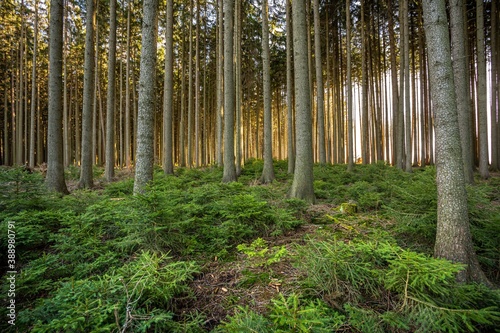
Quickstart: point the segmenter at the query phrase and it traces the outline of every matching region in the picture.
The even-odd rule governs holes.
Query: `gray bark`
[[[305,0],[293,0],[292,4],[293,18],[293,38],[294,60],[294,73],[296,104],[296,167],[290,193],[291,197],[302,199],[312,204],[315,199],[313,185],[313,161],[311,104],[309,80],[308,50],[306,20]]]
[[[129,0],[127,8],[127,23],[126,60],[125,99],[125,113],[124,117],[125,122],[124,127],[124,151],[123,153],[125,161],[126,168],[131,168],[131,137],[130,130],[131,124],[130,120],[131,116],[130,111],[130,61],[131,63],[130,54],[130,32],[131,10],[131,0]]]
[[[350,0],[346,0],[346,43],[347,65],[346,63],[347,73],[346,77],[347,83],[347,114],[348,148],[348,171],[352,171],[354,168],[354,149],[353,122],[353,107],[352,88],[351,77],[352,79],[351,68],[351,33]],[[366,151],[363,147],[361,151]]]
[[[262,0],[262,51],[263,73],[263,95],[264,117],[264,162],[263,171],[259,181],[262,183],[271,183],[275,177],[273,165],[272,144],[272,121],[271,98],[271,85],[270,62],[269,37],[268,14],[268,5],[267,0]]]
[[[290,0],[286,0],[286,63],[287,72],[286,76],[287,84],[287,131],[287,139],[288,161],[288,173],[293,175],[295,167],[294,127],[293,96],[293,80],[292,47],[292,37],[291,4]]]
[[[116,83],[115,79],[116,61],[116,0],[110,0],[110,22],[109,45],[108,72],[107,106],[106,116],[107,114],[106,127],[106,152],[105,175],[107,181],[111,181],[114,177],[115,155],[115,150],[114,148],[115,142],[114,138],[115,134],[115,105]]]
[[[485,179],[489,178],[488,161],[489,163],[488,148],[487,109],[486,96],[486,58],[485,53],[484,18],[484,0],[476,0],[476,22],[477,62],[477,98],[478,120],[479,146],[479,172],[482,178]]]
[[[436,149],[436,166],[437,172],[436,179],[438,195],[437,220],[437,231],[435,247],[435,256],[444,258],[465,264],[465,269],[457,274],[457,280],[461,282],[472,281],[485,282],[486,280],[480,268],[474,250],[469,225],[467,199],[461,149],[456,100],[454,86],[448,26],[444,0],[424,0],[423,4],[425,28],[429,58],[431,93],[435,115]]]
[[[409,46],[409,30],[408,17],[409,13],[408,6],[408,0],[403,0],[404,10],[403,8],[404,28],[403,38],[404,42],[404,51],[403,55],[404,61],[404,107],[405,119],[404,123],[405,127],[404,131],[405,135],[405,172],[412,172],[412,161],[411,124],[411,118],[410,89],[410,72],[409,67],[410,63],[409,54],[410,51]]]
[[[38,30],[38,10],[37,1],[35,0],[35,12],[34,33],[33,56],[32,81],[31,101],[30,120],[30,132],[29,155],[29,166],[32,170],[35,165],[35,135],[36,113],[36,82],[37,74],[36,70],[37,66]]]
[[[224,37],[224,27],[223,12],[224,0],[218,0],[219,5],[218,8],[218,33],[217,48],[218,52],[217,65],[217,85],[216,92],[217,96],[216,123],[216,140],[215,151],[217,166],[223,166],[223,151],[222,147],[223,143],[222,141],[223,137],[223,122],[222,124],[224,109],[224,82],[223,84],[224,75],[223,71],[224,65],[224,45],[223,41]]]
[[[49,64],[50,68],[49,73],[49,89],[48,110],[49,114],[47,144],[48,153],[47,160],[47,169],[46,184],[49,190],[56,191],[62,193],[69,193],[66,186],[64,176],[63,153],[62,118],[63,109],[62,100],[62,63],[63,31],[63,0],[51,0],[50,4],[49,47]]]
[[[167,0],[166,23],[166,33],[165,38],[166,42],[165,51],[165,67],[164,102],[163,110],[164,142],[164,158],[163,169],[166,174],[173,174],[174,169],[173,164],[173,133],[172,129],[173,109],[173,0]]]
[[[450,3],[450,22],[453,64],[454,79],[458,117],[460,132],[460,136],[462,151],[462,156],[464,164],[464,174],[466,182],[470,184],[474,183],[471,153],[472,151],[470,139],[470,130],[471,132],[470,117],[469,88],[468,84],[467,65],[465,53],[465,44],[466,40],[465,33],[465,27],[463,19],[463,15],[464,5],[463,0],[452,0]]]
[[[92,122],[94,98],[94,92],[95,78],[94,74],[95,68],[95,60],[94,56],[95,50],[94,38],[95,16],[94,0],[87,0],[86,31],[85,45],[84,76],[83,99],[82,124],[81,162],[80,179],[78,186],[80,188],[93,188],[93,161],[92,140]]]
[[[322,68],[321,45],[320,16],[319,18],[319,0],[313,0],[314,24],[315,61],[316,73],[317,114],[318,145],[319,163],[326,164],[325,136],[324,102],[324,96],[323,77]]]
[[[145,0],[143,6],[142,43],[140,65],[138,115],[136,166],[134,186],[134,194],[143,193],[148,183],[153,180],[154,150],[154,121],[155,99],[155,75],[157,56],[157,22],[158,0]]]
[[[233,52],[233,18],[234,0],[223,0],[224,21],[224,146],[223,177],[222,182],[232,182],[237,180],[235,167],[234,144],[234,118],[235,112],[234,108],[235,94],[234,83]]]

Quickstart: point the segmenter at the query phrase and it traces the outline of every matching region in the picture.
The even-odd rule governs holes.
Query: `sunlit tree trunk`
[[[397,159],[398,155],[396,152],[398,148],[399,139],[398,136],[398,129],[397,131],[399,120],[399,99],[398,82],[397,73],[396,50],[396,46],[393,17],[393,8],[392,6],[393,0],[387,0],[388,16],[388,24],[389,36],[390,54],[391,76],[392,115],[392,156],[391,160],[393,165],[397,165]]]
[[[235,96],[234,83],[233,52],[233,18],[234,0],[223,0],[224,20],[224,146],[223,177],[222,181],[226,183],[236,181],[235,159],[234,152],[234,102]]]
[[[173,174],[174,169],[173,162],[173,130],[172,126],[173,116],[173,0],[167,0],[166,19],[165,52],[165,71],[164,92],[163,119],[164,133],[163,131],[164,141],[164,148],[163,146],[164,156],[163,169],[165,174]]]
[[[82,126],[81,166],[80,175],[79,188],[93,188],[93,173],[92,169],[94,152],[92,150],[92,121],[94,98],[94,92],[95,78],[94,74],[95,68],[95,60],[94,56],[95,48],[94,37],[95,21],[96,17],[95,13],[94,0],[87,0],[87,4],[85,50],[84,78],[83,97]]]
[[[155,74],[157,55],[157,22],[158,0],[144,0],[143,9],[142,40],[139,87],[138,117],[136,167],[134,185],[134,194],[143,193],[147,184],[153,180],[154,150],[154,127],[155,93]]]
[[[130,64],[131,60],[130,55],[130,43],[131,35],[130,31],[131,17],[131,1],[133,0],[128,0],[127,11],[127,20],[126,43],[126,60],[125,77],[125,102],[124,127],[124,139],[123,152],[124,160],[126,168],[131,169],[131,137],[130,130],[131,125],[130,121],[131,117],[130,108]]]
[[[484,28],[484,0],[476,0],[476,31],[477,37],[476,41],[477,45],[477,98],[478,120],[479,146],[479,172],[482,178],[485,179],[489,178],[488,161],[489,161],[488,150],[487,110],[486,95],[486,62]]]
[[[199,0],[197,0],[196,13],[196,39],[195,50],[196,54],[195,71],[195,113],[194,118],[195,124],[194,128],[195,134],[194,146],[195,146],[194,152],[195,156],[195,166],[198,167],[200,166],[200,150],[199,152],[200,144],[200,81],[200,47],[199,43],[200,35],[199,28],[201,23],[200,18],[200,12],[201,8]]]
[[[236,99],[236,130],[235,134],[236,154],[236,173],[238,177],[241,173],[242,161],[242,130],[241,126],[242,118],[242,86],[241,63],[241,47],[242,29],[241,14],[242,10],[241,6],[242,2],[241,0],[236,0],[235,3],[235,51],[235,87],[236,91],[235,95]]]
[[[368,42],[366,36],[365,10],[366,2],[367,1],[363,0],[361,2],[361,48],[362,76],[362,97],[361,132],[361,150],[362,160],[363,164],[367,164],[370,162],[369,149],[369,128],[368,91],[368,77],[367,60],[366,58]]]
[[[110,21],[109,44],[108,71],[107,107],[106,113],[107,117],[106,124],[106,152],[105,175],[107,181],[111,181],[114,177],[115,151],[114,147],[115,143],[114,137],[115,135],[115,108],[116,82],[115,78],[116,62],[116,0],[110,0]]]
[[[216,120],[216,140],[215,151],[217,166],[223,166],[223,151],[222,147],[223,143],[222,141],[223,137],[223,123],[222,123],[224,111],[224,74],[223,70],[224,66],[224,42],[223,44],[224,36],[224,11],[223,7],[225,2],[222,0],[218,0],[218,33],[217,48],[218,52],[217,63],[217,86],[216,91],[217,97]]]
[[[268,5],[267,0],[262,0],[262,52],[263,74],[263,95],[264,117],[264,165],[262,174],[260,178],[260,183],[271,183],[275,178],[273,165],[272,144],[272,134],[271,85],[270,60],[269,39],[268,12]]]
[[[405,130],[404,128],[405,138],[404,140],[405,144],[405,172],[412,172],[412,160],[411,127],[411,115],[412,113],[410,101],[410,85],[409,54],[410,51],[409,46],[409,26],[408,17],[409,13],[408,6],[408,0],[403,0],[403,17],[404,31],[403,36],[404,50],[403,54],[404,72],[404,111],[405,117],[404,124]]]
[[[193,8],[194,7],[193,0],[190,0],[190,9],[189,28],[189,35],[188,68],[188,98],[187,131],[187,165],[189,168],[193,166],[192,150],[193,124],[192,126],[193,118],[193,55],[193,28],[192,19],[194,11]]]
[[[48,109],[49,115],[47,145],[48,150],[46,184],[49,190],[56,191],[62,193],[68,193],[64,177],[63,150],[62,115],[63,111],[62,98],[62,83],[63,29],[63,0],[51,0],[50,5],[49,46],[49,61],[50,65],[49,78],[49,90]]]
[[[296,104],[296,165],[292,186],[290,192],[290,197],[302,199],[312,204],[315,199],[313,187],[313,160],[311,102],[309,82],[309,76],[307,32],[305,5],[305,0],[293,0],[292,4],[293,18],[293,39],[294,61],[294,73]]]
[[[467,199],[461,149],[457,110],[453,78],[448,24],[444,0],[424,0],[423,4],[425,27],[429,57],[431,93],[435,117],[436,145],[436,164],[437,172],[436,179],[438,195],[437,222],[437,230],[435,248],[435,256],[444,258],[465,264],[464,270],[457,274],[457,281],[462,282],[487,282],[477,260],[472,242],[469,226]]]

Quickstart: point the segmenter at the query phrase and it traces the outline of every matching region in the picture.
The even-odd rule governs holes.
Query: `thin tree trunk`
[[[94,34],[96,14],[94,4],[94,0],[87,0],[87,15],[85,47],[84,81],[83,94],[82,129],[82,148],[81,165],[80,180],[78,186],[80,188],[93,188],[93,172],[92,168],[93,164],[92,139],[92,116],[93,112],[95,76],[94,77],[95,64],[94,51],[95,53]]]
[[[365,10],[366,2],[365,0],[361,0],[361,36],[362,78],[362,104],[361,127],[361,146],[362,164],[370,164],[370,156],[369,152],[370,148],[369,141],[369,125],[368,94],[369,94],[368,87],[368,76],[367,61],[366,57],[367,53],[367,46],[368,42],[366,36]]]
[[[346,78],[347,82],[347,114],[348,148],[348,163],[347,170],[351,172],[354,168],[354,149],[353,122],[353,107],[352,88],[352,84],[351,80],[352,76],[351,71],[351,33],[350,0],[346,0],[346,46],[347,62],[346,66],[347,70]],[[362,147],[362,151],[364,152],[366,148]]]
[[[187,165],[190,169],[193,165],[192,150],[192,145],[193,127],[192,123],[193,111],[193,47],[193,34],[192,30],[193,26],[192,22],[193,12],[193,6],[194,8],[193,0],[190,0],[190,8],[189,31],[189,40],[188,73],[188,104],[187,127]]]
[[[35,0],[34,7],[35,5],[35,12],[34,35],[33,53],[32,78],[31,104],[30,123],[30,134],[29,157],[29,168],[33,169],[35,165],[35,135],[36,113],[36,86],[37,75],[36,71],[37,65],[38,31],[38,8],[37,1]]]
[[[125,165],[127,169],[131,169],[131,136],[130,129],[131,125],[130,120],[131,116],[130,111],[130,64],[131,60],[130,55],[130,43],[131,35],[130,31],[131,11],[131,1],[133,0],[128,0],[127,13],[126,51],[125,86],[125,113],[124,118],[125,122],[124,127],[124,150],[122,153],[124,157],[125,161]]]
[[[292,37],[291,0],[286,0],[286,62],[287,72],[286,76],[287,84],[287,123],[288,135],[287,139],[288,161],[288,173],[293,175],[295,167],[294,135],[294,126],[293,97],[293,83],[292,44]]]
[[[218,0],[219,5],[218,8],[218,33],[217,48],[218,52],[217,63],[217,86],[216,90],[217,98],[216,121],[216,140],[215,151],[218,166],[223,166],[223,151],[222,147],[223,143],[223,126],[222,119],[224,112],[224,82],[223,84],[224,76],[223,68],[224,64],[224,45],[223,41],[224,35],[224,27],[223,12],[224,0]]]
[[[224,145],[223,178],[222,180],[224,183],[236,181],[237,177],[235,167],[234,144],[234,102],[235,94],[234,85],[233,50],[233,18],[234,0],[224,0],[224,71]]]
[[[242,86],[241,63],[241,36],[242,32],[241,11],[241,0],[236,0],[235,3],[235,63],[235,85],[236,91],[235,95],[236,99],[236,131],[235,135],[236,155],[236,173],[238,177],[241,173],[242,161],[242,149],[241,145],[242,137],[241,129],[242,115]]]
[[[112,181],[114,174],[115,157],[114,152],[114,148],[115,142],[114,138],[115,134],[115,110],[116,82],[115,78],[116,56],[116,0],[110,0],[110,23],[109,46],[108,71],[107,109],[106,112],[107,117],[106,124],[106,152],[105,175],[107,181]]]
[[[486,95],[486,59],[485,50],[484,27],[484,0],[476,0],[476,17],[477,67],[477,98],[479,142],[479,172],[482,178],[485,179],[489,178],[488,161],[489,161],[488,150],[487,112]]]
[[[404,134],[405,132],[405,172],[412,172],[412,156],[411,133],[411,116],[410,93],[410,82],[409,59],[409,30],[408,17],[409,13],[408,6],[408,0],[403,0],[403,17],[404,31],[403,36],[404,50],[403,54],[404,72],[404,107],[405,119],[404,123],[405,127]]]
[[[267,0],[262,0],[262,45],[263,81],[263,95],[264,117],[264,162],[263,171],[259,181],[262,183],[271,183],[275,178],[273,165],[272,144],[272,117],[271,84],[270,61],[269,38],[268,13],[268,5]]]
[[[194,128],[195,132],[195,138],[194,143],[195,147],[194,151],[195,155],[195,166],[198,167],[200,166],[200,51],[199,41],[200,37],[199,27],[201,23],[200,18],[200,12],[201,8],[199,0],[197,0],[196,13],[196,39],[195,50],[196,54],[195,71],[195,124]]]
[[[319,161],[322,165],[326,163],[325,136],[324,102],[324,94],[323,79],[322,68],[321,45],[321,32],[320,28],[319,5],[319,0],[313,0],[314,24],[315,63],[316,71],[317,117],[318,145]]]
[[[163,169],[165,174],[173,174],[174,170],[173,161],[173,133],[172,129],[173,113],[173,0],[167,0],[166,24],[165,47],[165,71],[163,116],[164,136],[164,158]]]

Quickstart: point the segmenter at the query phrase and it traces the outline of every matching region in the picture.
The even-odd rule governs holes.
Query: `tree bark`
[[[32,170],[35,166],[35,136],[36,114],[36,90],[37,70],[36,72],[37,65],[38,31],[38,8],[37,1],[35,0],[34,7],[35,5],[34,38],[33,51],[32,80],[31,95],[30,130],[29,156],[29,166]]]
[[[153,180],[154,150],[154,133],[155,87],[155,76],[157,56],[157,22],[158,0],[145,0],[143,6],[142,42],[140,67],[138,114],[137,146],[135,179],[134,184],[134,194],[139,194],[144,192],[148,183]]]
[[[164,158],[163,169],[165,174],[173,174],[174,169],[173,162],[173,132],[172,128],[173,114],[173,0],[167,0],[166,19],[165,52],[165,71],[164,94],[163,120],[164,132],[163,137],[164,135]]]
[[[49,190],[65,194],[69,193],[66,186],[64,176],[63,151],[62,120],[62,63],[63,31],[63,0],[51,0],[50,4],[49,47],[49,64],[50,68],[49,75],[49,92],[48,109],[49,115],[48,128],[47,147],[48,151],[46,184]]]
[[[322,73],[321,39],[319,7],[319,0],[313,0],[314,24],[315,63],[316,75],[316,86],[317,108],[317,119],[318,149],[319,161],[322,165],[326,163],[325,136],[324,102],[323,71]]]
[[[287,72],[286,76],[287,84],[287,133],[288,166],[288,173],[293,175],[295,167],[294,127],[293,97],[293,81],[292,46],[292,35],[291,4],[291,0],[286,0],[286,64]]]
[[[115,142],[114,138],[115,134],[115,106],[116,82],[115,78],[116,62],[116,0],[110,0],[110,22],[109,45],[108,72],[107,106],[106,115],[107,115],[106,126],[106,152],[105,175],[107,181],[112,181],[114,176],[115,156],[115,150],[114,148]]]
[[[223,123],[222,123],[224,111],[224,74],[223,70],[224,66],[224,45],[223,41],[224,37],[224,8],[224,0],[218,0],[219,5],[218,8],[218,33],[217,48],[218,52],[217,63],[217,86],[216,90],[217,98],[216,121],[216,139],[215,152],[217,165],[222,167],[223,163]]]
[[[294,73],[296,104],[296,166],[292,186],[290,192],[290,197],[302,199],[313,204],[315,199],[313,187],[313,164],[311,104],[309,81],[308,49],[306,21],[305,0],[293,0],[292,4],[293,18],[293,38],[294,60]]]
[[[92,137],[92,117],[93,113],[95,76],[94,77],[95,64],[94,51],[95,53],[94,33],[96,14],[95,16],[94,0],[87,0],[87,13],[86,17],[87,21],[86,26],[85,51],[84,78],[83,97],[82,126],[82,142],[81,151],[82,149],[81,161],[80,180],[78,186],[80,188],[93,188],[93,164]]]
[[[263,95],[264,117],[264,162],[263,171],[259,181],[262,183],[271,183],[275,177],[273,165],[272,144],[272,134],[271,85],[270,62],[269,37],[268,12],[268,5],[267,0],[262,0],[262,52],[263,74]]]
[[[223,0],[224,19],[224,146],[223,177],[222,182],[226,183],[236,181],[237,177],[235,167],[234,144],[234,103],[235,97],[234,82],[233,51],[233,18],[234,0]]]
[[[449,35],[447,18],[444,0],[424,0],[423,4],[425,27],[429,57],[431,93],[435,114],[437,186],[438,196],[437,219],[437,231],[435,247],[435,256],[444,258],[465,264],[465,269],[457,274],[457,279],[460,282],[474,281],[479,282],[487,282],[477,260],[474,250],[469,225],[467,199],[461,149],[456,100],[454,87]]]
[[[487,126],[486,79],[486,61],[485,48],[484,25],[484,0],[476,0],[476,26],[477,60],[477,101],[478,117],[479,149],[479,172],[482,178],[485,179],[489,178],[488,161],[489,161],[488,150],[488,131]]]
[[[346,77],[347,83],[347,117],[348,151],[348,163],[347,170],[351,172],[354,168],[354,147],[353,124],[353,106],[352,89],[352,85],[351,78],[352,80],[351,67],[351,25],[350,0],[346,0],[346,47],[347,65],[346,63],[347,73]],[[365,152],[365,147],[362,147],[362,151]]]

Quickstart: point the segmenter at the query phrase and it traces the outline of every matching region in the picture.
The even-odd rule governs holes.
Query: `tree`
[[[173,100],[173,0],[167,0],[165,47],[165,74],[163,115],[164,125],[164,145],[163,149],[164,155],[164,162],[163,167],[165,174],[173,174],[173,142],[172,138],[173,134],[172,130]]]
[[[263,95],[264,117],[264,165],[262,174],[260,179],[261,183],[271,183],[275,178],[273,165],[272,146],[272,122],[271,99],[271,84],[270,61],[269,38],[268,15],[268,5],[267,0],[262,0],[262,52],[263,74]]]
[[[292,37],[291,4],[291,0],[286,0],[286,64],[287,72],[286,76],[287,102],[287,118],[288,140],[287,144],[288,156],[288,173],[290,174],[294,173],[295,165],[294,129],[293,94],[293,75],[292,52]]]
[[[223,124],[222,124],[224,105],[224,71],[223,73],[224,65],[224,60],[223,56],[224,52],[224,45],[223,41],[224,37],[224,0],[218,0],[218,30],[217,49],[218,53],[217,62],[217,76],[216,80],[217,84],[216,91],[217,96],[216,97],[217,101],[216,110],[216,140],[215,151],[217,166],[223,166],[223,152],[222,148],[223,132]]]
[[[234,104],[235,98],[234,79],[233,75],[234,71],[233,66],[233,18],[234,0],[223,0],[224,22],[224,107],[224,146],[223,177],[222,181],[226,183],[229,182],[236,181],[235,159],[234,152]]]
[[[346,79],[347,81],[347,115],[348,147],[348,171],[352,171],[354,167],[354,149],[353,126],[352,93],[352,85],[351,81],[352,77],[351,72],[351,25],[350,0],[346,0],[346,41],[347,65],[346,63],[347,71]],[[362,152],[366,149],[362,147]]]
[[[110,0],[110,21],[109,44],[108,73],[107,107],[106,134],[106,152],[105,175],[107,180],[111,181],[114,176],[114,168],[115,162],[114,147],[115,139],[114,141],[115,117],[115,95],[116,85],[115,78],[116,56],[116,0]]]
[[[315,51],[314,55],[315,57],[316,79],[317,115],[318,142],[319,154],[319,162],[325,165],[326,161],[325,138],[324,102],[323,73],[322,68],[321,45],[321,39],[319,5],[319,0],[313,0],[314,24],[314,37]]]
[[[63,54],[62,50],[63,44],[63,0],[51,0],[50,7],[50,30],[49,55],[50,59],[48,112],[49,112],[47,146],[48,151],[46,184],[49,189],[61,193],[65,194],[69,193],[67,189],[64,177],[63,150],[62,121],[62,58]]]
[[[296,160],[294,176],[292,186],[290,192],[291,197],[302,199],[308,202],[313,203],[315,199],[313,185],[313,161],[311,105],[309,81],[308,49],[307,38],[306,19],[305,0],[293,0],[292,4],[293,20],[293,41],[294,63],[295,103],[296,111]]]
[[[437,230],[435,248],[435,256],[444,258],[465,264],[465,269],[457,274],[457,280],[461,282],[471,281],[486,282],[486,278],[481,270],[474,251],[469,225],[467,199],[460,141],[460,136],[451,60],[450,42],[445,4],[445,0],[423,0],[423,6],[425,27],[429,59],[429,73],[431,88],[431,95],[435,116],[436,148],[436,166],[437,172],[436,179],[438,195],[437,222]]]
[[[37,0],[35,0],[35,11],[34,34],[33,54],[32,83],[31,107],[30,120],[30,132],[29,155],[29,166],[32,170],[35,165],[35,126],[36,118],[35,114],[36,108],[36,81],[37,73],[36,69],[37,59],[38,32],[38,9]]]
[[[479,146],[479,171],[482,178],[486,180],[489,176],[488,163],[489,158],[488,155],[487,119],[486,86],[486,63],[485,48],[484,25],[484,0],[476,0],[476,26],[477,58],[477,98],[478,120]]]
[[[92,119],[94,99],[94,94],[95,78],[94,74],[95,68],[95,60],[94,56],[95,50],[94,36],[95,20],[96,18],[94,4],[94,0],[87,0],[86,28],[85,45],[84,85],[83,90],[82,132],[82,140],[81,147],[82,151],[81,158],[80,180],[78,186],[80,188],[93,188],[93,159],[94,153],[92,147]]]
[[[453,63],[453,69],[458,117],[458,121],[460,130],[460,136],[462,152],[462,157],[464,165],[464,174],[466,182],[470,184],[474,183],[472,163],[470,135],[471,128],[470,121],[470,110],[469,93],[466,56],[465,55],[465,27],[463,19],[463,11],[464,9],[463,0],[452,0],[450,3],[450,23]]]
[[[144,0],[143,7],[142,42],[140,67],[138,114],[137,147],[136,160],[136,166],[134,186],[134,194],[143,193],[146,186],[153,178],[154,154],[154,121],[155,99],[155,74],[157,55],[157,22],[158,0]]]

